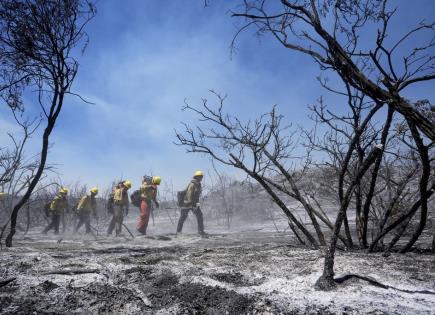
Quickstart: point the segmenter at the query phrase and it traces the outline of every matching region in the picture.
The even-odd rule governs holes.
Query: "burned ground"
[[[2,314],[69,314],[73,313],[88,314],[100,313],[109,314],[343,314],[431,314],[435,308],[435,295],[406,293],[395,289],[381,289],[359,279],[352,279],[340,284],[337,290],[332,292],[319,292],[314,290],[314,283],[321,273],[323,260],[323,250],[310,250],[296,246],[292,236],[286,233],[245,231],[234,233],[215,233],[204,239],[194,234],[178,236],[170,234],[148,237],[99,237],[96,241],[91,238],[66,236],[60,241],[52,237],[41,237],[36,233],[17,241],[16,247],[4,249],[0,257],[0,280],[17,278],[0,289],[0,308]],[[392,253],[389,257],[357,252],[339,252],[336,264],[337,276],[350,273],[361,274],[398,289],[435,291],[435,259],[434,255],[411,253],[404,255]]]

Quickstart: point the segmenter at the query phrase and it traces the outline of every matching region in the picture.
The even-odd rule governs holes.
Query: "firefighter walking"
[[[114,228],[116,236],[119,236],[121,232],[123,223],[124,211],[126,216],[129,210],[129,206],[128,189],[130,189],[132,185],[131,181],[127,180],[118,184],[114,191],[113,202],[113,209],[112,218],[108,228],[107,234],[111,235]]]
[[[183,225],[188,216],[189,211],[192,211],[195,215],[197,220],[198,228],[198,232],[201,236],[205,236],[203,218],[202,212],[200,208],[199,199],[202,191],[201,182],[203,178],[203,171],[195,171],[193,178],[187,187],[181,210],[181,214],[178,222],[177,229],[177,234],[182,232]]]
[[[54,198],[50,204],[49,208],[49,212],[51,219],[51,221],[49,225],[44,229],[42,233],[46,234],[49,230],[54,229],[54,234],[58,234],[59,232],[59,226],[61,217],[63,213],[67,210],[68,206],[67,200],[66,197],[68,193],[68,188],[64,187],[59,190],[59,191],[55,198]]]
[[[152,183],[148,182],[145,177],[140,189],[141,202],[140,205],[140,213],[139,217],[137,221],[137,231],[142,234],[146,235],[147,228],[151,211],[153,206],[153,201],[157,208],[159,208],[159,204],[156,199],[157,197],[157,187],[161,182],[161,178],[158,176],[153,176],[151,182]]]
[[[78,223],[75,228],[74,232],[76,233],[84,223],[86,231],[86,234],[91,233],[91,212],[95,218],[97,215],[97,211],[96,213],[97,207],[96,198],[95,198],[98,193],[98,189],[99,188],[95,187],[90,190],[89,194],[82,197],[79,202],[77,207]]]

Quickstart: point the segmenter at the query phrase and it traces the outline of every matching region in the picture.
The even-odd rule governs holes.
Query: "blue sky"
[[[194,122],[194,116],[181,110],[185,98],[194,105],[199,105],[201,97],[210,97],[209,89],[228,95],[226,109],[244,119],[252,118],[269,110],[274,103],[286,117],[286,121],[305,125],[309,123],[307,105],[314,103],[319,96],[328,96],[314,78],[321,72],[309,57],[284,49],[271,37],[256,38],[251,29],[242,34],[237,43],[237,53],[231,56],[229,46],[236,29],[228,11],[235,8],[231,1],[213,1],[210,7],[204,9],[202,1],[138,0],[119,1],[115,0],[101,0],[97,3],[98,13],[87,29],[90,39],[86,52],[79,60],[80,68],[73,90],[96,104],[89,105],[72,96],[68,97],[52,137],[53,146],[48,161],[55,164],[65,183],[81,182],[93,186],[107,187],[114,178],[129,178],[137,187],[143,174],[153,173],[173,182],[176,189],[182,188],[196,169],[211,169],[208,159],[200,155],[186,154],[184,148],[175,146],[174,128],[181,129],[180,121]],[[396,1],[401,7],[395,19],[397,34],[410,24],[424,17],[433,18],[435,11],[435,1],[418,0],[418,8],[406,1]],[[0,144],[7,143],[5,131],[14,129],[7,111],[1,107]],[[426,84],[408,93],[411,98],[422,95],[433,102],[434,96],[433,85]],[[40,140],[35,137],[28,154],[39,149]],[[225,169],[229,174],[236,171]]]

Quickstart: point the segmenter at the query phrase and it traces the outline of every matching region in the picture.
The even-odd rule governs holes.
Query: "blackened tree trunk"
[[[16,232],[16,227],[17,219],[19,211],[28,201],[32,193],[39,181],[42,175],[45,168],[47,157],[49,145],[49,137],[55,125],[56,120],[59,114],[63,104],[63,97],[65,92],[63,91],[59,93],[56,87],[52,102],[52,108],[57,108],[52,118],[49,118],[47,125],[44,131],[41,152],[41,157],[38,169],[26,192],[19,202],[14,206],[11,216],[10,231],[6,239],[5,243],[7,247],[12,247],[12,241],[14,236]]]
[[[361,179],[369,168],[375,161],[379,154],[382,154],[382,148],[375,147],[369,154],[364,162],[361,166],[352,182],[347,189],[339,210],[330,242],[325,254],[324,267],[323,274],[317,281],[315,285],[316,289],[323,290],[330,290],[336,287],[334,280],[334,264],[335,254],[338,236],[345,216],[346,211],[350,202],[354,187]]]
[[[371,176],[371,180],[368,193],[367,193],[363,209],[362,235],[362,243],[364,248],[367,248],[368,244],[367,237],[368,224],[370,209],[372,202],[380,168],[382,160],[383,154],[380,154],[377,158],[374,164],[373,170]],[[387,140],[389,131],[390,129],[394,113],[394,110],[392,106],[388,106],[388,111],[387,118],[382,132],[381,139],[381,143],[384,151]]]
[[[361,185],[357,183],[355,194],[355,225],[358,238],[360,246],[362,245],[362,233],[363,229],[362,226],[363,222],[362,217],[362,192]]]
[[[411,119],[407,119],[408,123],[419,153],[422,165],[422,173],[419,185],[420,196],[421,204],[420,221],[417,229],[413,235],[410,240],[404,247],[401,251],[403,253],[409,251],[414,244],[417,240],[423,231],[426,224],[428,212],[428,199],[426,194],[430,176],[431,171],[429,155],[429,147],[424,145],[423,140],[420,136],[417,128],[414,123]]]

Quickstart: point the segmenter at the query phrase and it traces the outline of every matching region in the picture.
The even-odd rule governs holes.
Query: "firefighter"
[[[123,221],[124,214],[128,216],[129,206],[128,189],[130,189],[132,185],[131,181],[127,180],[118,184],[114,191],[113,202],[113,209],[112,218],[108,228],[108,235],[112,234],[113,229],[115,229],[115,233],[117,237],[121,233]]]
[[[49,225],[44,229],[42,233],[45,234],[51,229],[53,228],[54,230],[54,234],[58,234],[59,232],[59,225],[61,217],[64,211],[68,210],[68,205],[66,197],[68,193],[68,189],[66,187],[62,187],[57,194],[50,204],[49,209],[49,214],[51,217],[51,221]]]
[[[82,197],[79,202],[77,206],[77,212],[79,220],[74,232],[77,232],[82,225],[85,224],[86,234],[91,233],[91,227],[90,223],[91,219],[91,212],[96,219],[98,213],[96,212],[97,208],[96,198],[95,198],[98,193],[98,189],[99,188],[95,187],[90,190],[89,194]]]
[[[203,171],[196,171],[192,179],[187,188],[183,203],[183,207],[181,209],[181,214],[178,222],[177,229],[177,234],[182,232],[183,225],[187,217],[190,210],[194,213],[197,219],[198,227],[198,232],[201,236],[205,236],[203,220],[203,216],[202,212],[200,208],[199,200],[201,193],[201,182],[203,178]]]
[[[140,215],[137,221],[137,231],[145,236],[149,220],[150,213],[152,210],[152,201],[159,209],[159,204],[156,199],[157,197],[157,187],[161,182],[161,178],[158,176],[153,176],[150,183],[144,178],[142,185],[140,189],[141,198],[140,209]]]

